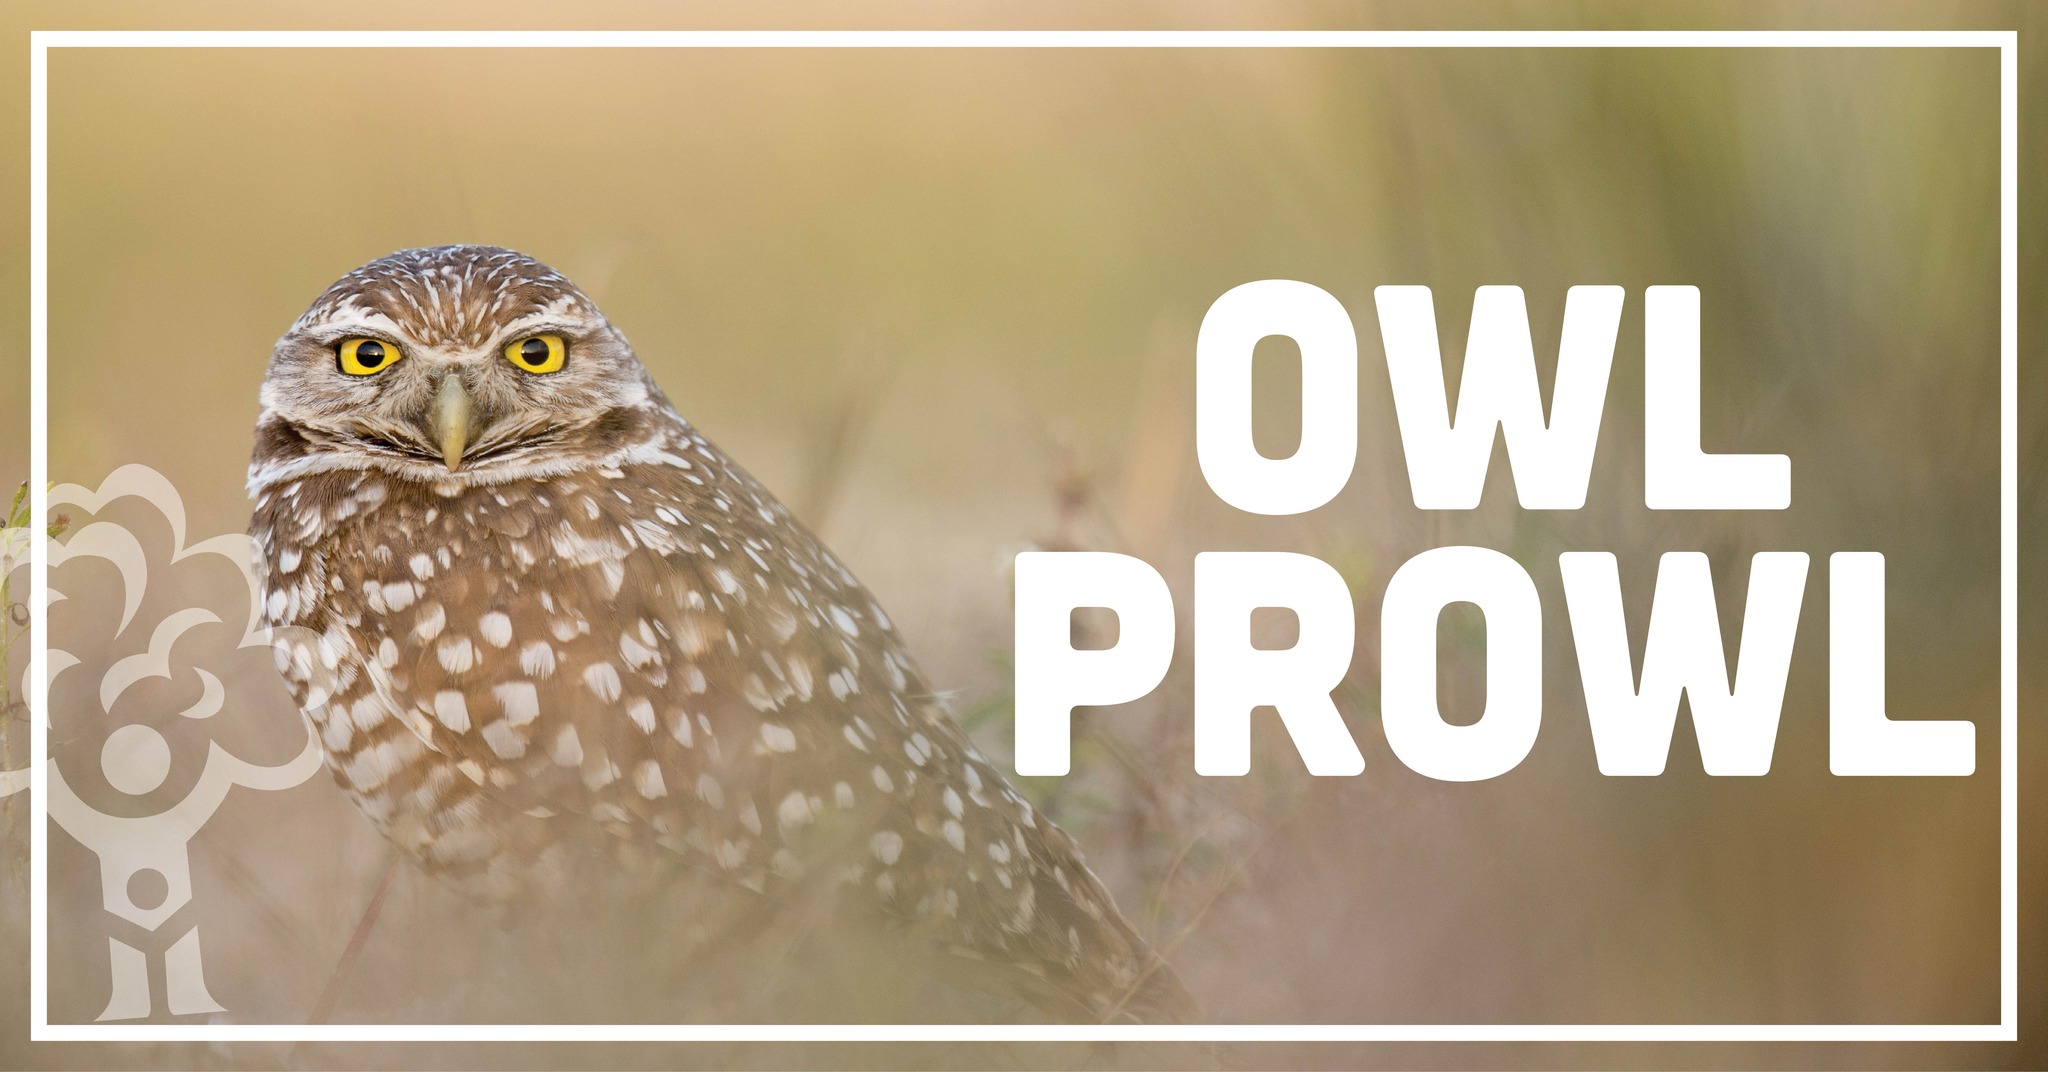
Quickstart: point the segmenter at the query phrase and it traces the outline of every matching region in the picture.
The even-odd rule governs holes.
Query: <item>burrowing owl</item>
[[[395,253],[350,272],[328,288],[280,339],[269,363],[249,478],[256,555],[269,623],[315,639],[283,650],[281,669],[310,709],[335,779],[381,832],[424,869],[489,899],[510,900],[573,867],[564,845],[600,841],[607,864],[651,858],[717,876],[769,907],[823,888],[909,941],[1015,971],[1055,1013],[1082,1018],[1166,1018],[1186,1009],[1178,982],[1122,917],[1069,838],[1039,814],[972,745],[929,688],[878,602],[778,500],[677,414],[618,329],[563,275],[513,250],[449,245]]]

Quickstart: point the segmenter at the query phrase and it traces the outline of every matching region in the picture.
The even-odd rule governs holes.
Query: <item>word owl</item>
[[[677,414],[618,329],[565,277],[523,254],[488,246],[446,246],[397,252],[348,273],[321,295],[278,342],[268,366],[249,477],[254,545],[267,622],[302,640],[280,646],[280,669],[311,714],[334,778],[378,829],[419,867],[491,902],[507,903],[589,865],[571,846],[599,845],[608,864],[662,860],[691,875],[711,874],[769,912],[826,889],[860,919],[950,957],[1006,968],[1034,1004],[1064,1019],[1167,1019],[1186,1015],[1185,991],[1122,917],[1069,838],[1037,813],[976,750],[928,687],[878,602],[778,500]]]

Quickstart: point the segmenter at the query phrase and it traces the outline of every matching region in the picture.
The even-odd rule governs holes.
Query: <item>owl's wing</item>
[[[1181,1014],[1178,985],[1121,917],[1066,835],[1039,816],[977,752],[923,681],[886,615],[857,580],[764,489],[693,432],[682,432],[666,461],[582,471],[521,489],[476,487],[445,498],[426,488],[394,489],[421,502],[383,504],[417,521],[402,547],[340,566],[358,575],[334,587],[364,655],[362,691],[391,709],[423,748],[446,756],[464,777],[421,787],[540,824],[596,823],[623,843],[667,852],[768,895],[854,885],[887,915],[929,931],[937,943],[970,957],[1018,967],[1071,1016]],[[490,867],[508,835],[478,836],[457,817],[446,831],[415,831],[423,858],[447,870]]]

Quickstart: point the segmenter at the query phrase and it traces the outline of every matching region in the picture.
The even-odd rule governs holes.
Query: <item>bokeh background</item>
[[[244,466],[268,347],[333,276],[395,248],[466,240],[514,246],[556,265],[602,302],[685,414],[783,496],[871,586],[987,752],[1009,754],[1010,555],[1033,546],[1140,554],[1174,586],[1184,627],[1174,673],[1152,699],[1079,717],[1075,776],[1030,785],[1220,1020],[1280,1022],[1981,1022],[1997,1020],[1998,165],[1996,53],[1971,51],[373,51],[62,52],[51,60],[51,475],[88,484],[139,460],[176,482],[198,535],[245,527]],[[1752,552],[1803,549],[1815,557],[1772,774],[1710,780],[1683,718],[1664,777],[1612,780],[1596,773],[1555,562],[1561,550],[1616,551],[1638,652],[1658,553],[1700,549],[1712,555],[1731,652]],[[1574,514],[1521,512],[1500,450],[1479,511],[1425,514],[1410,502],[1370,295],[1380,283],[1430,284],[1454,384],[1474,286],[1523,286],[1547,392],[1566,287],[1611,282],[1629,289],[1591,494]],[[1352,483],[1330,506],[1294,519],[1233,512],[1202,484],[1192,447],[1193,338],[1207,304],[1234,284],[1272,276],[1315,282],[1350,308],[1361,338],[1361,450]],[[1519,558],[1545,598],[1547,694],[1541,739],[1516,771],[1483,784],[1434,783],[1401,767],[1377,727],[1378,592],[1409,555],[1474,542]],[[1312,779],[1270,715],[1255,729],[1253,774],[1231,781],[1192,775],[1186,628],[1192,555],[1218,549],[1290,549],[1322,556],[1347,576],[1359,607],[1360,651],[1338,699],[1369,766],[1355,779]],[[302,1022],[390,857],[324,777],[274,800],[232,799],[194,847],[213,991],[240,1021]],[[2003,5],[1387,7],[1307,4],[1257,12],[1142,7],[978,17],[927,7],[790,13],[804,25],[1523,27],[2021,27],[2023,55],[2038,14]],[[1791,454],[1794,508],[1775,514],[1655,514],[1641,505],[1641,288],[1687,282],[1703,289],[1706,448]],[[1887,554],[1890,713],[1976,722],[1980,773],[1968,779],[1836,779],[1827,773],[1826,554],[1874,549]],[[27,1047],[15,1011],[0,1030],[0,1064],[34,1064],[1044,1063],[1033,1048],[733,1047]],[[2040,985],[2023,991],[2023,1046],[1253,1047],[1111,1055],[1144,1064],[2037,1064]],[[335,1018],[431,1021],[487,1010],[493,981],[460,946],[476,930],[467,905],[403,871]],[[17,10],[7,26],[742,25],[732,12],[492,7],[326,17],[221,3],[167,20],[109,4]],[[92,856],[53,834],[57,906],[52,1015],[90,1021],[106,989]],[[18,342],[0,353],[0,479],[26,476],[26,255],[0,263],[0,291]],[[1475,718],[1484,701],[1481,619],[1455,607],[1442,621],[1444,710]],[[2039,300],[2022,301],[2022,531],[2039,519]],[[10,800],[1,998],[25,1009],[22,798]],[[1257,433],[1270,454],[1291,450],[1298,371],[1284,342],[1261,348]],[[635,984],[630,968],[568,962],[559,971],[584,991]],[[0,137],[26,145],[23,94],[10,89]],[[2034,631],[2023,639],[2023,711],[2041,682]],[[2030,928],[2045,876],[2032,855],[2021,886]],[[25,162],[13,161],[0,194],[25,205]],[[2026,130],[2021,175],[2040,175],[2043,140]],[[2038,101],[2041,65],[2027,59],[2021,99]],[[25,251],[24,212],[0,226]],[[2023,546],[2023,601],[2040,588]]]

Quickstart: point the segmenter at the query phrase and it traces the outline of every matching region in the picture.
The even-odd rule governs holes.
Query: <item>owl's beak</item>
[[[433,406],[433,422],[436,439],[441,448],[444,461],[451,474],[459,469],[470,438],[473,406],[471,398],[457,373],[450,371],[442,377]]]

